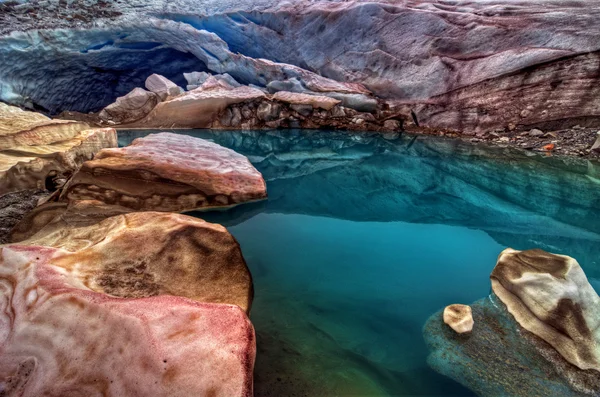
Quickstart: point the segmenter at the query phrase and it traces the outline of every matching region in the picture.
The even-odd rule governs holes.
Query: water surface
[[[600,254],[600,224],[595,218],[600,205],[598,165],[584,160],[538,156],[506,148],[490,148],[457,141],[401,136],[388,140],[369,134],[352,135],[325,131],[238,132],[234,131],[179,131],[211,140],[247,155],[267,181],[269,201],[245,205],[226,211],[192,214],[207,220],[224,224],[239,241],[254,278],[255,296],[251,317],[257,331],[258,352],[255,373],[255,396],[472,396],[468,390],[428,369],[426,362],[427,352],[422,337],[422,326],[431,314],[450,303],[470,303],[490,293],[489,275],[501,250],[509,246],[517,249],[540,248],[577,257],[594,285],[600,277],[597,261]],[[125,145],[150,131],[120,131],[120,144]]]

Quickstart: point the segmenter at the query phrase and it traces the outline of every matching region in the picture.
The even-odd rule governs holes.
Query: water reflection
[[[537,247],[574,256],[584,265],[588,274],[600,277],[597,259],[600,253],[600,223],[594,218],[600,205],[600,166],[596,163],[581,159],[542,156],[514,149],[472,145],[461,141],[421,137],[414,142],[411,136],[399,136],[389,140],[375,134],[350,135],[342,132],[324,131],[223,131],[195,130],[184,133],[212,140],[246,155],[263,174],[268,184],[269,201],[238,207],[224,214],[211,215],[212,219],[228,225],[234,225],[262,212],[316,215],[356,221],[398,221],[418,223],[456,225],[485,231],[502,245],[520,249]],[[137,130],[119,133],[121,145],[150,132]]]

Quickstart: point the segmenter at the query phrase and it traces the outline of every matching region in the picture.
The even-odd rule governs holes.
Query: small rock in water
[[[471,332],[473,328],[474,322],[471,307],[467,305],[457,304],[453,304],[448,306],[444,309],[443,316],[444,323],[451,327],[454,331],[460,334],[465,333]]]

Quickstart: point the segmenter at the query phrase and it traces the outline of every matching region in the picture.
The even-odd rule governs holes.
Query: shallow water
[[[204,219],[226,225],[239,242],[254,278],[255,296],[251,317],[257,331],[258,351],[255,373],[255,396],[472,396],[471,392],[430,370],[426,363],[427,353],[422,336],[422,327],[429,316],[449,303],[471,303],[490,293],[489,275],[501,250],[508,246],[518,249],[539,248],[576,257],[595,286],[600,278],[600,224],[594,217],[600,207],[600,166],[584,160],[544,157],[508,149],[474,146],[458,141],[405,137],[388,140],[376,136],[304,131],[241,132],[219,131],[184,131],[189,134],[211,140],[247,155],[267,180],[269,200],[219,212],[193,213]],[[121,131],[119,137],[122,146],[149,131]]]

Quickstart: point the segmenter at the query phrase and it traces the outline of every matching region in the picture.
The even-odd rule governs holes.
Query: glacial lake
[[[506,148],[478,146],[456,140],[405,136],[383,136],[324,131],[231,131],[190,130],[177,132],[208,139],[248,156],[267,181],[269,200],[239,206],[226,211],[198,212],[188,214],[225,225],[238,241],[254,278],[255,296],[251,316],[257,335],[257,358],[255,370],[255,397],[414,396],[473,396],[469,390],[429,369],[422,328],[429,316],[451,303],[471,303],[490,294],[489,275],[500,252],[507,247],[518,249],[539,248],[576,257],[596,289],[600,284],[600,223],[597,219],[600,208],[600,165],[585,160],[547,156]],[[121,146],[154,131],[118,131]]]

